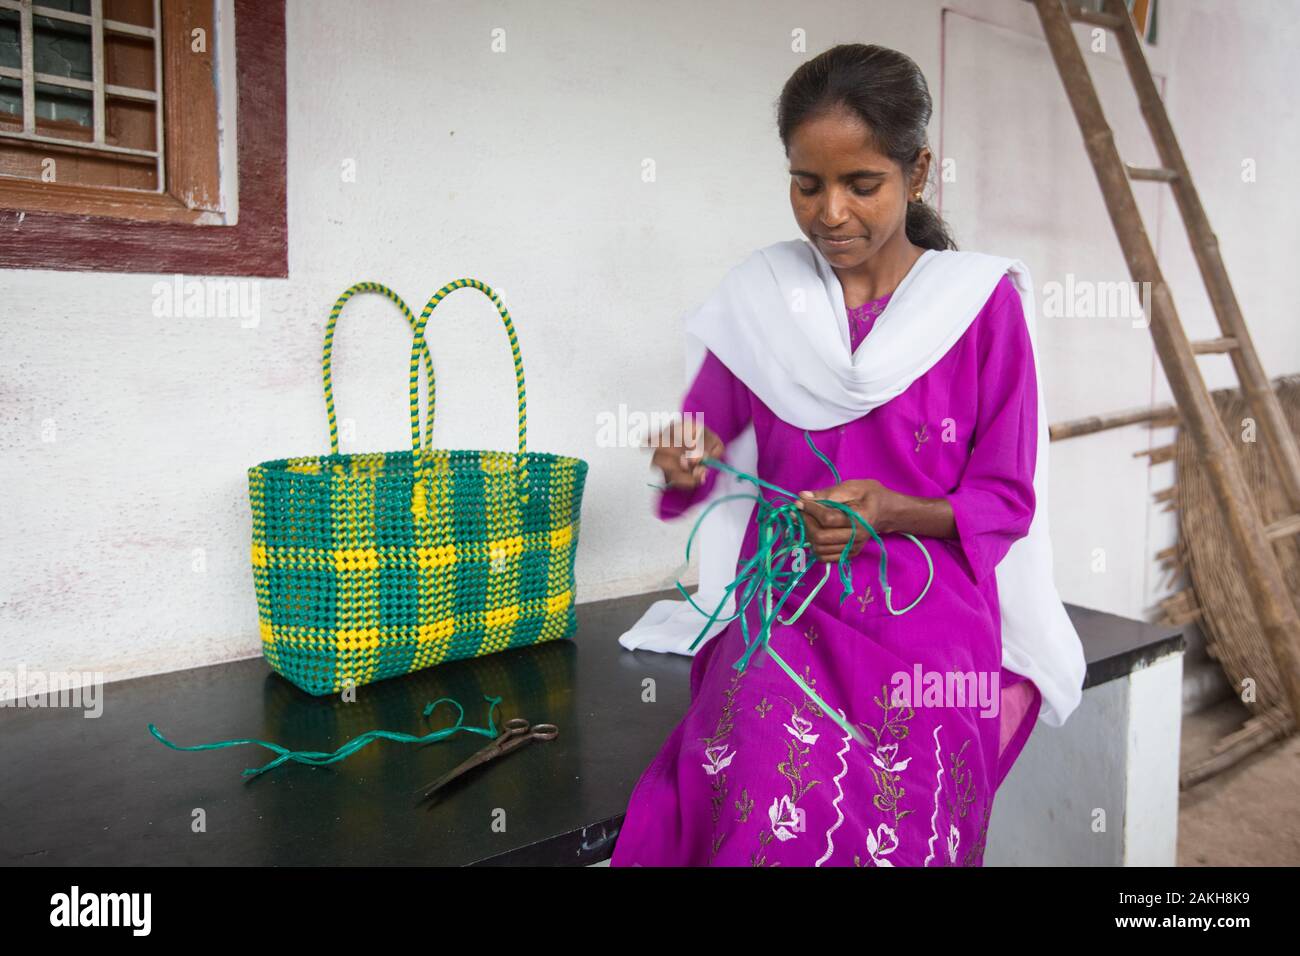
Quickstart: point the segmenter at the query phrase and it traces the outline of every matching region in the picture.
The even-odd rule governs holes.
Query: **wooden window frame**
[[[213,135],[208,142],[192,141],[198,155],[211,157],[196,171],[181,165],[177,174],[213,171],[212,186],[220,187],[219,174],[215,87],[211,80],[212,53],[205,48],[197,56],[188,52],[192,30],[198,28],[216,44],[212,3],[199,0],[168,0],[166,24],[163,17],[163,0],[133,0],[150,10],[150,26],[108,16],[107,0],[89,0],[87,13],[50,6],[50,0],[0,0],[0,11],[16,17],[21,49],[21,68],[0,68],[0,76],[21,82],[22,107],[19,116],[0,115],[0,162],[10,167],[28,165],[42,183],[52,182],[46,162],[67,155],[77,170],[67,183],[99,187],[125,184],[97,181],[126,171],[131,179],[151,166],[157,184],[168,182],[162,112],[166,96],[198,103],[195,109],[211,118],[196,124],[200,131],[209,127]],[[84,28],[91,58],[89,78],[44,74],[36,69],[38,20],[47,20],[68,30],[70,24]],[[76,89],[89,98],[92,118],[89,128],[75,121],[40,118],[36,100],[41,84],[62,93]],[[109,98],[117,105],[148,103],[154,142],[148,146],[137,138],[144,129],[135,116],[130,129],[119,130],[133,142],[109,138]],[[30,188],[15,195],[15,201],[32,210],[80,212],[84,198],[55,189]],[[149,40],[151,65],[146,74],[138,60],[129,71],[110,51],[120,40]],[[123,211],[124,218],[167,218],[190,221],[175,209],[148,203],[143,209]],[[189,195],[221,197],[204,182],[196,189],[172,191],[179,199]],[[166,71],[168,90],[164,96],[163,46],[166,42],[175,61]],[[125,199],[149,188],[137,182],[130,185]],[[110,71],[123,82],[109,83]],[[10,177],[24,175],[0,169]],[[214,211],[211,201],[203,209]],[[204,83],[204,60],[208,79]]]
[[[165,150],[167,193],[38,182],[11,177],[0,177],[0,268],[287,277],[285,17],[284,0],[233,0],[236,72],[238,222],[227,225],[221,209],[219,170],[204,157],[184,156],[185,150]],[[170,124],[169,143],[172,136],[216,137],[216,129],[186,127],[190,113],[183,95],[215,96],[209,57],[176,56],[176,45],[163,47],[166,94],[174,83],[189,82],[178,95],[164,95],[164,124]],[[175,0],[189,8],[212,10],[211,0]],[[201,109],[197,115],[216,115]]]

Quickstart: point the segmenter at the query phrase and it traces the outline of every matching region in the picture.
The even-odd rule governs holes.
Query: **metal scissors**
[[[450,771],[416,792],[419,796],[416,806],[428,800],[450,783],[476,767],[521,748],[535,739],[550,740],[558,736],[558,728],[553,724],[542,724],[532,725],[525,718],[512,718],[503,724],[504,731],[496,740]]]

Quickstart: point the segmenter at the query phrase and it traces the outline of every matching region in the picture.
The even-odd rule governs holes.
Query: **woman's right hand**
[[[720,459],[725,451],[724,443],[716,434],[701,424],[697,426],[695,416],[686,416],[680,426],[667,426],[653,443],[654,450],[651,465],[661,469],[666,485],[687,491],[696,488],[706,479],[708,468],[699,461],[705,457]]]

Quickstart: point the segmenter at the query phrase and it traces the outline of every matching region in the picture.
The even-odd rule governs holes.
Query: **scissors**
[[[429,799],[451,782],[474,768],[518,749],[535,739],[550,740],[558,736],[558,728],[553,724],[542,724],[532,725],[525,718],[512,718],[503,724],[504,731],[496,740],[450,771],[417,792],[419,799],[415,802],[417,806]]]

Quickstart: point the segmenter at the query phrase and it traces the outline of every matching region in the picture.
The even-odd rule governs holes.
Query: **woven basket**
[[[253,523],[252,562],[264,655],[271,668],[307,693],[323,695],[450,661],[573,636],[576,626],[573,571],[587,463],[577,458],[526,451],[525,383],[520,351],[510,315],[494,291],[476,279],[460,279],[445,286],[433,296],[418,319],[395,293],[380,284],[363,281],[346,290],[335,303],[326,328],[322,369],[332,454],[267,461],[248,470]],[[518,404],[518,452],[431,449],[435,401],[433,368],[424,337],[424,325],[443,297],[462,287],[476,288],[491,299],[503,320],[514,357]],[[377,291],[399,306],[413,330],[410,370],[411,451],[340,455],[330,370],[334,328],[344,305],[354,294]],[[420,438],[418,379],[421,356],[428,372],[428,420],[423,447]]]

